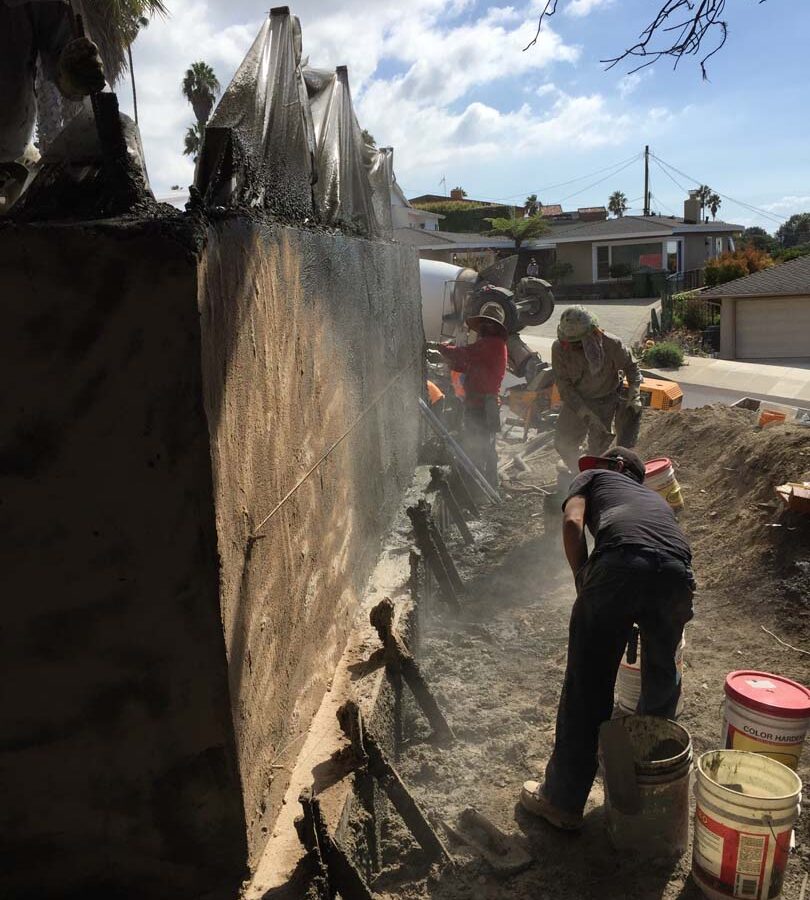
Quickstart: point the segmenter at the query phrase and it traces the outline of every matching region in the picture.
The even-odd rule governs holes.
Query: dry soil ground
[[[374,886],[381,894],[411,900],[570,898],[696,898],[702,896],[689,877],[690,854],[675,863],[647,864],[613,851],[605,834],[601,786],[597,781],[588,804],[585,827],[579,835],[560,833],[523,813],[516,803],[522,781],[540,774],[552,746],[556,708],[566,659],[567,619],[575,593],[558,538],[559,520],[545,516],[539,495],[514,490],[502,505],[486,513],[474,551],[453,548],[469,590],[462,615],[447,615],[436,601],[423,630],[420,657],[426,674],[456,730],[458,743],[444,750],[429,741],[429,728],[414,708],[410,710],[406,742],[399,765],[425,809],[453,824],[464,806],[474,806],[505,830],[522,837],[535,862],[522,874],[500,878],[462,845],[451,844],[459,865],[440,873],[420,867],[420,852],[393,814],[387,821],[386,868]],[[726,673],[739,668],[762,669],[810,683],[810,656],[784,648],[761,629],[763,625],[790,642],[810,649],[810,517],[783,513],[774,502],[773,486],[783,481],[810,478],[810,430],[781,426],[759,433],[749,412],[717,407],[673,413],[647,413],[640,448],[644,456],[672,456],[687,504],[681,520],[692,542],[699,585],[695,621],[688,626],[684,688],[687,702],[680,722],[692,733],[696,754],[720,746],[720,707]],[[805,805],[782,896],[797,899],[803,876],[810,868],[810,808]],[[549,455],[538,460],[525,480],[550,481],[555,459]],[[800,774],[808,781],[810,751],[806,750]]]

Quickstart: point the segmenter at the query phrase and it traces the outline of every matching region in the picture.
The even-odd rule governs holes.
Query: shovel
[[[605,721],[600,727],[599,736],[600,756],[602,763],[606,788],[611,806],[621,813],[628,815],[638,814],[641,810],[641,798],[636,777],[633,749],[621,718]]]

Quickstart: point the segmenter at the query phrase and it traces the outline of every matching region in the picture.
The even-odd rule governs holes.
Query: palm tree
[[[531,193],[526,199],[524,206],[526,216],[534,216],[541,212],[541,204],[538,200],[537,193]]]
[[[515,248],[518,252],[524,241],[540,236],[548,231],[549,227],[542,216],[535,215],[525,218],[486,218],[485,221],[489,223],[491,227],[487,233],[492,236],[503,236],[511,238],[515,244]]]
[[[220,84],[211,66],[201,60],[192,64],[186,71],[182,84],[182,93],[191,105],[201,134],[211,114],[216,98],[220,91]]]
[[[608,210],[617,217],[622,217],[628,208],[628,204],[626,196],[623,192],[617,190],[610,195],[608,205]]]
[[[701,221],[703,221],[705,217],[705,210],[709,203],[710,198],[713,192],[711,188],[707,185],[703,184],[698,187],[696,194],[697,198],[700,202],[701,206]]]
[[[720,196],[716,192],[712,192],[707,199],[707,204],[712,216],[712,220],[716,219],[717,212],[722,203]]]
[[[196,164],[202,144],[204,133],[199,123],[196,123],[187,129],[184,139],[184,147],[183,154],[191,157]]]

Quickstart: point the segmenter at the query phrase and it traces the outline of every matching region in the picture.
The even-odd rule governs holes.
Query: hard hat
[[[557,335],[560,340],[572,342],[580,341],[592,331],[598,327],[598,321],[595,315],[582,305],[574,305],[563,311],[557,329]]]
[[[506,317],[505,310],[501,304],[493,301],[488,301],[482,305],[477,315],[468,318],[466,321],[467,326],[473,331],[477,331],[483,322],[491,322],[499,326],[502,330],[505,337],[508,333],[505,325]]]

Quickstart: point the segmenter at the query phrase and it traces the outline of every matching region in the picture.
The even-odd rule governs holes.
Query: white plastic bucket
[[[639,638],[636,662],[631,664],[628,660],[626,650],[619,669],[616,684],[617,706],[623,713],[635,713],[637,708],[641,692],[641,658],[643,650],[643,640]],[[685,634],[675,654],[675,664],[678,675],[682,682],[684,660]],[[684,696],[682,690],[676,712],[676,718],[683,712]]]
[[[705,752],[697,761],[695,791],[696,803],[692,874],[704,895],[712,900],[739,898],[743,900],[775,900],[780,896],[786,863],[792,842],[792,831],[800,812],[802,782],[794,771],[763,755],[731,750]]]
[[[669,458],[656,458],[645,463],[645,479],[644,484],[661,495],[676,512],[683,509],[684,503],[679,484],[675,476],[674,468]]]
[[[631,815],[621,812],[614,807],[606,785],[605,811],[608,834],[614,846],[620,850],[630,850],[641,857],[658,858],[681,855],[687,851],[689,832],[689,788],[692,765],[692,742],[688,731],[673,721],[654,716],[630,715],[622,720],[633,752],[635,775],[641,800],[640,812]]]
[[[730,673],[725,681],[725,700],[721,741],[726,748],[761,753],[793,769],[797,769],[805,737],[810,726],[810,690],[792,680],[765,672],[743,670]]]

